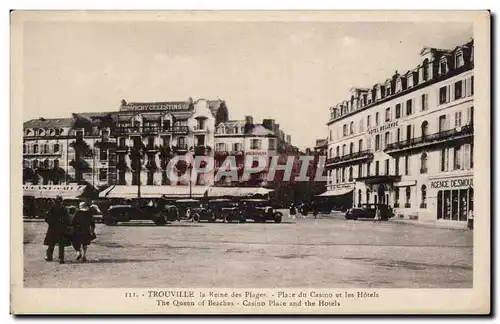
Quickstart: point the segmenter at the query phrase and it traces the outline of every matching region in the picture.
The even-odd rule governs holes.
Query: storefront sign
[[[338,185],[332,185],[328,186],[328,190],[332,190],[345,189],[352,189],[354,188],[354,184],[340,184]]]
[[[145,104],[143,105],[138,105],[124,106],[119,109],[122,111],[174,111],[185,110],[184,105],[182,104]]]
[[[368,134],[373,134],[381,132],[398,126],[398,121],[393,121],[395,122],[390,122],[378,127],[374,127],[374,128],[368,130]]]
[[[473,178],[460,178],[458,179],[437,180],[431,182],[431,188],[434,189],[450,188],[469,187],[473,187]]]
[[[249,152],[245,152],[245,155],[262,156],[264,156],[268,155],[268,152],[266,151],[251,151]]]
[[[23,187],[23,191],[52,191],[63,192],[76,191],[80,191],[86,187],[83,185],[77,185],[73,186],[67,185],[24,185]]]

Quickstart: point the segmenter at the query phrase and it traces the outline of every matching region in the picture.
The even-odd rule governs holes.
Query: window
[[[358,207],[362,206],[361,205],[362,196],[362,192],[360,188],[358,191]]]
[[[462,81],[461,80],[456,82],[455,81],[454,89],[455,94],[454,99],[457,100],[463,97]]]
[[[329,140],[332,141],[333,140],[332,131],[330,128],[329,135]]]
[[[35,159],[34,161],[33,159],[33,169],[37,169],[39,166],[39,161]]]
[[[395,175],[399,176],[399,157],[395,157]]]
[[[99,172],[99,181],[106,181],[107,179],[107,169],[100,169]]]
[[[398,79],[396,85],[396,93],[403,91],[402,90],[402,84],[401,79]]]
[[[470,153],[470,168],[473,168],[474,160],[473,158],[474,146],[475,145],[471,144]]]
[[[366,203],[369,203],[370,201],[370,194],[369,189],[366,189]]]
[[[346,144],[343,144],[342,149],[342,156],[345,156],[346,154]]]
[[[53,162],[53,167],[54,169],[58,169],[59,167],[59,160],[57,159],[56,158]]]
[[[411,207],[410,203],[411,199],[411,189],[408,185],[408,187],[406,187],[406,201],[405,208],[409,208]]]
[[[396,119],[401,118],[401,105],[399,102],[397,105],[396,103],[395,112],[395,117]]]
[[[343,127],[343,136],[347,136],[348,134],[347,124],[344,124]]]
[[[59,153],[60,149],[60,144],[56,143],[55,145],[54,143],[53,151],[54,149],[54,153]]]
[[[251,139],[251,146],[250,148],[255,150],[256,149],[261,149],[261,140],[259,139]]]
[[[421,135],[422,137],[426,137],[428,134],[428,123],[429,122],[425,121],[421,124]]]
[[[380,135],[376,135],[375,138],[375,150],[378,151],[381,149],[380,144],[381,144],[380,141]]]
[[[455,67],[458,68],[464,65],[463,55],[461,51],[460,51],[456,53],[455,58]]]
[[[354,152],[354,143],[352,142],[350,144],[349,153],[351,156]]]
[[[184,137],[179,137],[178,140],[178,146],[181,147],[186,147],[186,138]]]
[[[342,168],[341,172],[342,174],[342,183],[346,182],[345,181],[345,168]]]
[[[358,142],[358,152],[361,152],[363,149],[363,141],[361,138]]]
[[[399,203],[400,189],[399,187],[395,187],[394,190],[394,201],[395,199],[394,203],[394,207],[397,208],[399,207]]]
[[[100,149],[100,153],[99,157],[100,161],[107,161],[108,157],[108,151],[105,149]]]
[[[154,172],[150,171],[148,172],[147,173],[147,185],[153,185],[154,183]]]
[[[412,135],[412,125],[407,125],[406,130],[406,141],[409,142],[411,141]]]
[[[352,182],[353,180],[353,169],[351,166],[349,169],[349,182]]]
[[[426,174],[427,172],[427,159],[428,161],[427,153],[423,152],[421,156],[420,170],[420,174]]]
[[[276,150],[276,139],[274,138],[269,138],[269,150]]]
[[[354,123],[352,120],[350,123],[350,134],[354,134]]]
[[[386,159],[385,162],[385,175],[389,175],[390,170],[389,163],[389,159]]]
[[[429,66],[428,59],[425,59],[423,62],[423,71],[422,78],[423,76],[423,81],[427,81],[429,78]]]
[[[412,114],[412,99],[410,99],[406,101],[406,115],[408,116]]]
[[[371,164],[369,161],[367,164],[367,170],[366,175],[369,176],[370,176],[371,168]]]
[[[441,165],[440,170],[443,172],[448,171],[448,149],[444,148],[443,150],[442,148],[440,155],[440,163]]]
[[[448,71],[447,67],[447,63],[445,59],[443,59],[442,61],[441,59],[440,66],[440,72],[442,75],[447,73]]]
[[[409,175],[410,173],[410,157],[411,156],[407,155],[405,157],[405,175]]]
[[[362,164],[359,164],[358,167],[358,178],[362,177]]]
[[[38,152],[38,144],[34,144],[33,147],[33,153],[37,154]]]
[[[396,132],[396,142],[400,142],[401,138],[401,130],[399,127]]]
[[[340,147],[338,145],[336,148],[336,156],[339,157],[340,156],[340,152],[338,151],[340,151]]]
[[[474,76],[471,76],[470,83],[470,89],[471,95],[474,95]]]
[[[427,189],[426,185],[422,185],[421,188],[421,203],[420,208],[427,208],[426,201],[427,195],[426,193]]]
[[[376,161],[375,164],[375,176],[378,176],[379,174],[379,170],[380,172],[379,167],[379,161]]]
[[[367,117],[367,128],[371,127],[371,117],[369,114]]]
[[[454,151],[453,160],[453,169],[455,170],[459,170],[462,168],[461,157],[461,146],[457,146],[459,147],[454,147],[453,153]]]
[[[473,125],[474,117],[474,107],[470,107],[468,110],[468,120],[467,120],[469,125]]]
[[[375,125],[379,125],[379,112],[376,112],[375,119]]]
[[[455,127],[459,127],[462,126],[462,115],[461,111],[457,111],[459,112],[455,112]]]
[[[27,153],[27,148],[26,144],[23,144],[23,154]]]
[[[332,158],[333,156],[333,150],[331,147],[329,150],[328,158]]]
[[[363,119],[361,119],[359,123],[359,132],[363,132],[364,130],[364,126]]]
[[[390,132],[386,132],[385,135],[384,143],[384,147],[387,147],[389,145],[390,139]]]
[[[439,104],[444,104],[448,102],[448,99],[447,86],[444,86],[439,89]]]
[[[470,154],[471,150],[471,146],[470,144],[466,144],[462,147],[464,147],[464,165],[465,169],[470,169],[471,164],[470,162],[471,158]]]
[[[438,124],[438,128],[439,126],[438,132],[442,132],[446,130],[446,115],[442,115],[439,117]]]
[[[424,111],[428,109],[428,94],[422,94],[421,97],[421,110]]]
[[[216,146],[216,150],[217,152],[221,152],[226,151],[225,146],[227,144],[223,143],[217,143]]]
[[[390,107],[388,107],[387,109],[386,107],[385,114],[385,121],[387,122],[391,120],[391,114]]]

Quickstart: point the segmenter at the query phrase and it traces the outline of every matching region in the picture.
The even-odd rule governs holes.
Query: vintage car
[[[107,213],[103,217],[103,223],[106,225],[111,226],[115,225],[120,222],[128,222],[134,220],[149,220],[153,221],[157,225],[164,225],[167,223],[167,219],[163,213],[159,213],[155,208],[140,208],[136,206],[128,205],[115,205],[110,207]]]
[[[197,222],[205,221],[214,222],[216,221],[216,214],[209,208],[207,204],[203,204],[203,205],[199,207],[195,207],[191,208],[192,221]]]
[[[192,211],[196,209],[198,210],[203,207],[202,206],[201,202],[199,200],[193,199],[181,199],[175,201],[175,205],[178,209],[179,219],[186,219],[194,221]]]
[[[262,199],[246,199],[240,201],[239,207],[240,211],[240,222],[246,222],[247,219],[251,219],[255,222],[266,222],[267,220],[271,220],[279,224],[282,220],[282,212],[275,212],[270,205],[269,201]]]
[[[237,204],[232,202],[230,199],[213,199],[208,202],[208,208],[216,215],[216,220],[218,219],[228,223],[234,221],[239,221],[241,217],[239,211]]]
[[[391,207],[387,205],[383,204],[362,204],[358,207],[348,209],[345,214],[345,219],[351,220],[364,219],[375,219],[376,209],[380,209],[381,213],[381,220],[387,220],[390,218],[394,217],[394,213]]]

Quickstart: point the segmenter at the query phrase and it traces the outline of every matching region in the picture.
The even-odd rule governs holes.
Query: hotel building
[[[474,78],[473,74],[474,60],[474,43],[470,42],[450,50],[425,47],[420,53],[422,62],[416,68],[401,74],[396,71],[390,78],[369,88],[352,88],[348,99],[330,108],[330,119],[327,124],[329,130],[326,168],[328,173],[327,194],[344,199],[352,206],[368,203],[381,203],[394,207],[396,217],[409,219],[466,221],[468,211],[473,210],[474,194],[473,186],[474,144],[473,140],[474,118]]]

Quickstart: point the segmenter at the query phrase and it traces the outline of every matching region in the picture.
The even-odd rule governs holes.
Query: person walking
[[[381,222],[381,212],[380,208],[376,207],[374,222]]]
[[[66,209],[62,204],[62,197],[58,195],[53,205],[49,210],[45,218],[45,221],[48,225],[48,229],[44,241],[44,245],[48,246],[45,259],[47,261],[53,261],[53,253],[56,245],[58,245],[58,261],[62,264],[65,262],[64,257],[64,248],[71,245],[70,236],[70,218]]]
[[[74,249],[78,252],[77,260],[87,261],[86,255],[88,246],[96,238],[95,229],[95,224],[92,213],[85,202],[80,202],[79,207],[71,223],[72,229],[72,241]]]

